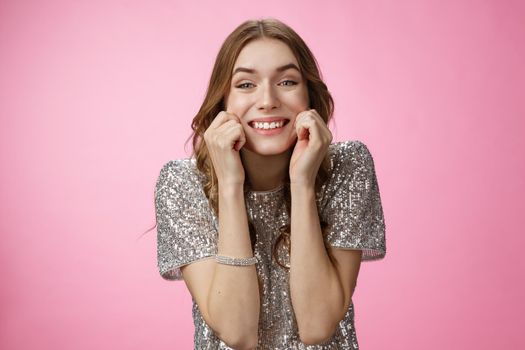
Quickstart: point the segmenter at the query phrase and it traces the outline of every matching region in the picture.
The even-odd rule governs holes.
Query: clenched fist
[[[246,142],[244,130],[239,117],[232,113],[221,111],[214,119],[204,134],[204,139],[207,147],[220,185],[244,185],[245,175],[239,152]]]

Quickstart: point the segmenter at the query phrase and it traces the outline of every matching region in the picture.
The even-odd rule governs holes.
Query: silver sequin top
[[[385,225],[379,190],[372,156],[365,144],[357,140],[330,144],[329,151],[331,163],[329,180],[324,184],[316,200],[322,218],[332,226],[328,234],[328,242],[334,247],[345,249],[363,249],[362,261],[382,259],[386,254]],[[325,343],[317,345],[307,345],[301,342],[290,298],[289,275],[270,258],[273,244],[279,233],[277,228],[289,222],[283,194],[285,188],[281,186],[273,190],[248,192],[245,199],[248,217],[255,227],[257,240],[254,253],[258,261],[256,269],[262,283],[260,291],[261,301],[259,328],[259,349],[359,349],[358,342],[354,325],[354,306],[352,302],[333,336]],[[195,160],[190,158],[169,161],[162,168],[157,181],[155,199],[157,222],[157,252],[159,273],[167,280],[182,280],[180,267],[198,260],[213,258],[217,252],[218,222],[203,191],[204,176],[196,169]],[[218,338],[204,320],[194,299],[192,311],[195,328],[194,341],[195,349],[231,349]],[[281,262],[289,266],[289,255],[285,252],[279,254]]]

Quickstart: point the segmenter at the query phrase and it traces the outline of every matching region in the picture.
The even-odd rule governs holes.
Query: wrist
[[[315,185],[313,182],[305,181],[291,181],[290,184],[290,191],[292,194],[295,193],[305,193],[303,194],[311,193],[315,193]]]
[[[238,183],[220,183],[219,181],[218,188],[218,194],[221,196],[228,196],[240,194],[243,194],[244,190],[244,184]]]
[[[290,185],[294,185],[298,187],[306,187],[315,186],[315,183],[317,174],[303,174],[300,176],[290,176]]]

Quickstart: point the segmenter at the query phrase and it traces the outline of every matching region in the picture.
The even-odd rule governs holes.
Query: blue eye
[[[298,83],[294,81],[290,80],[286,80],[282,82],[284,83],[288,82],[292,83],[291,85],[287,85],[287,86],[291,86],[299,84]]]
[[[254,85],[251,83],[245,82],[247,83],[243,83],[236,86],[236,88],[245,89],[241,86],[244,86],[248,84]]]
[[[297,82],[290,80],[286,80],[280,83],[285,85],[283,86],[293,86],[298,84]],[[246,85],[251,85],[253,86],[254,84],[247,82],[240,84],[236,86],[236,88],[243,89],[249,88],[250,87]],[[289,84],[284,84],[285,83],[291,83]]]

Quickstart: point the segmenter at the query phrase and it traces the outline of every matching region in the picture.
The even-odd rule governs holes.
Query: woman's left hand
[[[309,186],[314,186],[316,177],[320,166],[327,152],[332,140],[332,135],[324,121],[315,109],[311,109],[299,113],[295,120],[295,128],[298,138],[291,158],[289,172],[291,185],[297,184]]]

